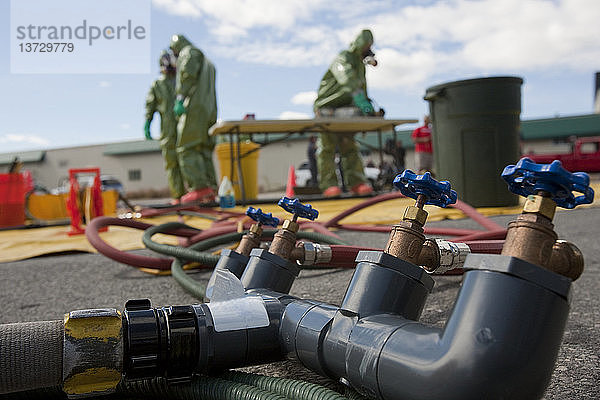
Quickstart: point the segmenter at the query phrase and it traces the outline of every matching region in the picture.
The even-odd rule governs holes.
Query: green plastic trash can
[[[434,86],[427,89],[424,97],[429,103],[432,125],[432,133],[434,156],[434,168],[437,178],[449,180],[461,200],[475,207],[513,206],[518,204],[518,197],[510,192],[500,175],[506,165],[517,163],[520,156],[519,133],[521,102],[521,87],[523,80],[518,77],[491,77],[450,82]]]

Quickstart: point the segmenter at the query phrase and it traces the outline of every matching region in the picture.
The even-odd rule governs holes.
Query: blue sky
[[[600,0],[585,0],[373,1],[285,0],[152,0],[151,41],[152,63],[151,74],[10,74],[10,1],[0,1],[0,81],[0,152],[62,147],[130,140],[143,138],[144,100],[150,84],[158,75],[158,54],[168,46],[172,33],[183,33],[211,59],[217,68],[217,91],[220,119],[234,120],[252,112],[260,119],[311,117],[313,98],[321,77],[334,56],[347,46],[362,28],[371,28],[375,38],[375,52],[380,66],[368,70],[369,95],[384,108],[388,118],[421,118],[428,108],[423,96],[427,87],[444,82],[485,76],[516,75],[525,80],[522,90],[522,119],[591,113],[593,109],[594,73],[600,70]],[[158,135],[156,122],[153,127],[154,136]]]

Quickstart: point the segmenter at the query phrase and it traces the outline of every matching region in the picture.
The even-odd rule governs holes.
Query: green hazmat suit
[[[159,113],[161,121],[160,132],[160,144],[165,164],[169,187],[173,198],[178,198],[185,194],[185,187],[179,164],[176,150],[177,134],[177,121],[173,108],[175,100],[175,73],[163,73],[158,79],[153,82],[146,98],[146,119],[147,123],[151,122],[155,112]]]
[[[314,107],[315,115],[328,115],[324,111],[329,110],[331,116],[335,116],[335,110],[344,107],[354,107],[347,116],[359,116],[365,114],[356,102],[357,97],[366,100],[366,93],[367,89],[365,72],[364,53],[373,43],[372,33],[368,30],[363,30],[350,45],[349,49],[340,52],[332,62],[321,81]],[[341,134],[327,133],[321,133],[318,142],[317,159],[320,178],[319,186],[321,190],[338,185],[336,173],[335,158],[336,146],[339,151],[346,186],[350,187],[367,182],[357,144],[354,139],[354,133]]]
[[[177,154],[183,177],[190,190],[199,190],[207,188],[217,189],[216,179],[212,156],[215,144],[214,138],[208,136],[208,130],[217,121],[217,108],[215,84],[216,70],[212,63],[199,49],[194,46],[182,35],[175,35],[171,42],[171,48],[177,57],[176,100],[183,104],[185,111],[179,118],[177,126]]]

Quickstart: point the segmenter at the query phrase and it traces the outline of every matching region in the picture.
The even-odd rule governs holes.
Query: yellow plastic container
[[[258,171],[259,145],[255,143],[247,141],[241,143],[240,148],[242,173],[246,199],[256,199],[258,194]],[[231,181],[232,181],[236,199],[238,200],[242,198],[238,176],[237,143],[221,143],[216,145],[215,149],[219,166],[219,183],[224,176],[228,176]],[[231,161],[231,151],[233,147],[233,165]]]
[[[66,201],[69,195],[68,193],[58,194],[59,195],[47,194],[31,194],[28,199],[27,206],[31,215],[35,218],[42,220],[53,220],[70,218],[66,206]],[[119,198],[117,190],[102,191],[103,207],[104,216],[112,216],[116,215],[117,203]]]

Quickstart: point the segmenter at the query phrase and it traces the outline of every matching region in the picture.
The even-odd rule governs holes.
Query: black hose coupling
[[[173,306],[153,308],[149,299],[127,300],[123,314],[124,350],[124,368],[125,378],[131,380],[162,376],[172,383],[189,380],[198,361],[198,332],[196,314],[192,306]]]

